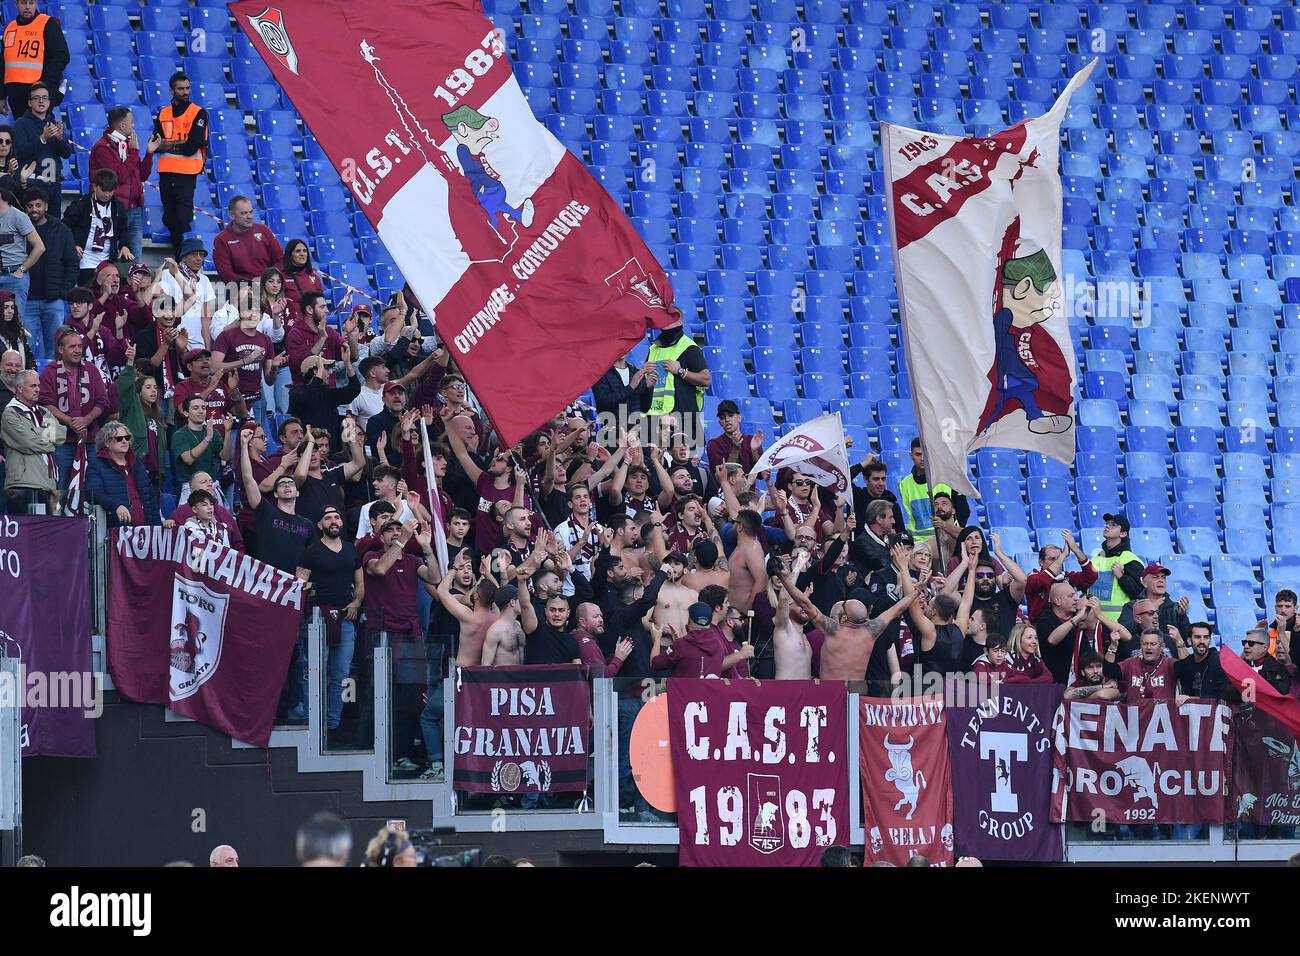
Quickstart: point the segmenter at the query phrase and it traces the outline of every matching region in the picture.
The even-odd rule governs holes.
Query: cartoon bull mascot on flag
[[[1024,411],[1029,431],[1038,434],[1064,433],[1070,429],[1071,376],[1060,347],[1045,325],[1063,307],[1059,279],[1046,251],[1040,248],[1026,255],[1013,255],[1019,242],[1019,218],[1009,226],[1001,250],[994,319],[995,363],[989,374],[992,388],[978,427],[981,434],[987,432],[994,424],[1018,408]]]

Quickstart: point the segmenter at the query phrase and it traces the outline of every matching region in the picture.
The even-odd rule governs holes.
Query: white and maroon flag
[[[1048,113],[987,137],[964,137],[934,134],[890,124],[881,124],[891,235],[907,364],[929,479],[967,494],[977,495],[966,471],[967,453],[987,445],[1037,451],[1068,464],[1073,462],[1075,358],[1061,291],[1062,189],[1059,174],[1059,129],[1073,93],[1087,80],[1096,61],[1075,75]]]
[[[392,0],[377,7],[334,0],[243,0],[229,6],[349,187],[434,324],[507,446],[512,446],[582,393],[653,327],[664,328],[678,320],[667,278],[614,199],[534,116],[512,72],[504,36],[485,16],[478,0]]]
[[[836,488],[837,492],[847,492],[850,482],[850,469],[840,415],[836,412],[823,415],[799,426],[785,435],[764,452],[751,470],[751,477],[765,471],[787,468],[811,478],[818,485]]]
[[[446,516],[443,509],[426,423],[422,415],[419,419],[422,451],[428,487],[430,513],[433,524],[434,545],[441,571],[447,574],[449,563],[449,552],[446,534]]]

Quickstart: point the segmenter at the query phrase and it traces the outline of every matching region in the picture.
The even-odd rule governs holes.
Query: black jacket
[[[64,222],[57,219],[47,218],[45,223],[35,227],[45,247],[45,252],[31,268],[28,300],[53,301],[64,299],[77,282],[80,261],[76,251],[76,243],[72,232]]]
[[[63,221],[70,231],[75,245],[84,248],[91,225],[93,197],[90,193],[76,197],[64,212]],[[113,235],[109,253],[109,261],[115,261],[124,242],[129,228],[125,204],[115,196],[111,200]]]
[[[74,149],[68,132],[66,128],[62,138],[42,143],[40,139],[47,122],[58,122],[59,118],[52,109],[43,121],[28,111],[14,121],[14,152],[21,166],[36,161],[37,169],[31,182],[44,184],[51,196],[51,209],[58,200],[58,189],[50,188],[55,184],[61,184],[63,177],[63,161],[72,157]]]
[[[625,409],[622,418],[633,412],[645,413],[649,411],[652,399],[653,391],[643,379],[634,389],[624,385],[617,370],[610,367],[592,387],[597,413],[609,412],[619,418],[620,407]],[[629,363],[628,367],[630,384],[638,369]]]
[[[1291,693],[1291,676],[1284,666],[1273,655],[1269,654],[1263,658],[1263,662],[1256,672],[1260,677],[1280,693],[1286,695]],[[1222,699],[1229,703],[1239,705],[1243,702],[1242,694],[1231,681],[1225,679]]]
[[[1179,681],[1180,692],[1186,695],[1209,699],[1219,699],[1225,688],[1232,686],[1221,666],[1218,649],[1211,647],[1205,660],[1198,664],[1191,653],[1185,658],[1175,661],[1174,668]]]
[[[300,420],[306,428],[315,427],[329,431],[331,438],[331,448],[340,448],[341,420],[337,410],[339,406],[348,405],[360,392],[360,377],[354,374],[344,386],[336,388],[328,387],[315,375],[310,376],[304,384],[291,387],[289,394],[289,413]]]

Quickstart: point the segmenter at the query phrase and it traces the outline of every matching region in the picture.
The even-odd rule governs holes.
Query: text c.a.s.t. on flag
[[[651,327],[664,328],[678,320],[667,278],[614,199],[535,117],[511,70],[506,42],[475,0],[400,0],[368,6],[337,0],[245,0],[229,7],[349,187],[423,306],[433,314],[440,335],[508,447],[542,424],[589,387]]]

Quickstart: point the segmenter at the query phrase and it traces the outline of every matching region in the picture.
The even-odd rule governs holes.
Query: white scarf
[[[116,130],[111,130],[108,135],[108,138],[115,143],[117,150],[119,161],[125,163],[127,156],[127,138]]]

